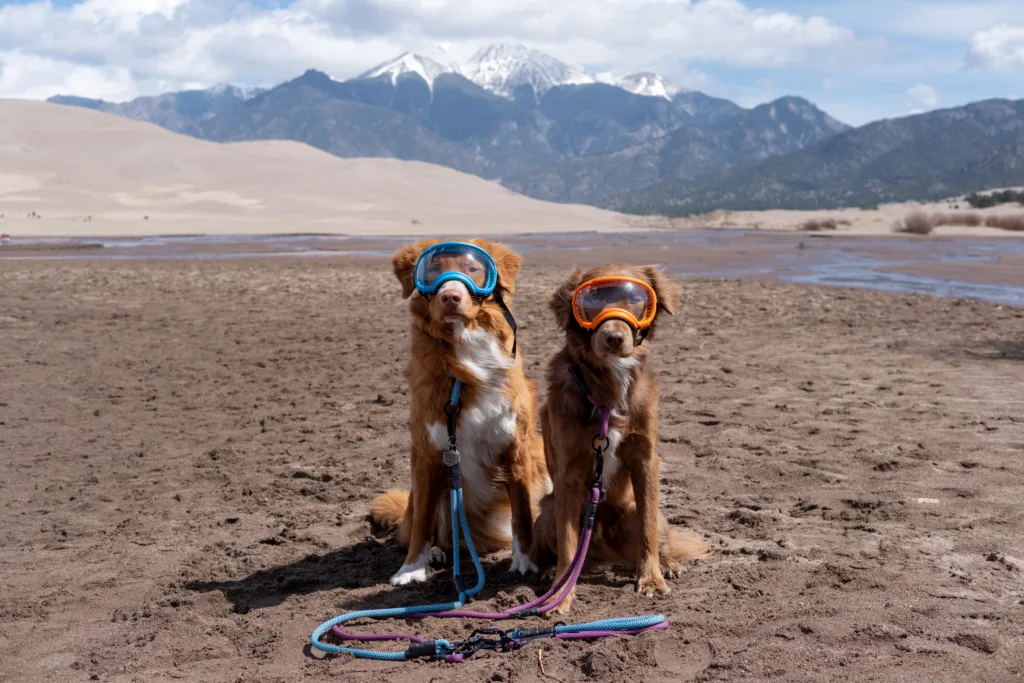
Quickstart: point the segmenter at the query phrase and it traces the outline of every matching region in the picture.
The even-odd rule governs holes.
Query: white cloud
[[[939,104],[939,96],[937,91],[929,85],[922,83],[918,83],[908,89],[906,94],[908,99],[907,109],[910,113],[915,114],[930,110],[936,108]]]
[[[846,11],[836,11],[830,8],[827,15],[848,21],[851,26],[873,31],[881,31],[891,35],[961,42],[969,40],[973,34],[1001,22],[1015,23],[1024,21],[1024,4],[1017,0],[916,0],[901,2],[889,0],[840,0],[839,4],[845,6]]]
[[[0,58],[13,75],[0,78],[0,96],[42,97],[57,93],[124,98],[186,83],[211,85],[222,80],[244,84],[270,84],[292,77],[309,67],[321,69],[339,78],[348,78],[402,51],[446,42],[455,57],[465,57],[481,44],[498,41],[524,42],[574,64],[600,69],[637,70],[659,64],[670,78],[690,85],[702,78],[690,62],[705,61],[743,67],[779,67],[797,64],[814,66],[859,46],[852,32],[823,18],[749,7],[739,0],[522,0],[514,3],[495,0],[297,0],[287,7],[269,7],[255,0],[86,0],[70,7],[55,7],[47,0],[0,7]]]
[[[6,51],[0,53],[0,95],[21,97],[31,99],[40,99],[50,96],[56,91],[70,93],[84,93],[91,97],[116,101],[132,97],[138,91],[138,84],[127,69],[122,67],[97,67],[77,64],[40,56]]]
[[[968,55],[968,61],[970,65],[1004,71],[1024,70],[1024,26],[1013,26],[1005,24],[974,33]]]

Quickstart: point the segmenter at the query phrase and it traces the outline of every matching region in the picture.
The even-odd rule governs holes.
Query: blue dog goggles
[[[424,250],[417,261],[414,271],[414,283],[417,290],[423,295],[428,297],[436,293],[445,282],[456,280],[463,283],[474,297],[485,298],[493,295],[513,333],[512,357],[516,358],[517,338],[517,324],[497,288],[498,273],[496,264],[488,252],[472,243],[450,241],[436,244]]]
[[[474,297],[488,297],[494,292],[498,279],[497,268],[493,259],[485,250],[471,243],[457,242],[442,242],[427,248],[418,259],[414,272],[414,284],[421,294],[430,295],[435,294],[443,283],[453,280],[457,280],[463,283]]]

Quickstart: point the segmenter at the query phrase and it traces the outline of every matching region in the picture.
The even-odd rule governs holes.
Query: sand
[[[386,582],[403,553],[364,518],[372,495],[408,481],[408,401],[402,376],[408,341],[407,309],[384,259],[276,259],[236,261],[4,262],[0,274],[0,673],[3,681],[219,681],[542,681],[537,652],[549,674],[568,681],[1015,681],[1024,673],[1024,334],[1024,311],[976,302],[773,284],[687,280],[680,312],[663,327],[652,362],[661,384],[662,509],[670,519],[706,537],[715,552],[672,582],[672,595],[653,601],[636,596],[623,572],[585,574],[572,620],[658,612],[670,619],[670,631],[593,643],[536,642],[518,653],[482,655],[463,665],[370,662],[310,655],[304,645],[316,624],[344,610],[450,599],[449,576],[440,570],[428,586],[392,590]],[[526,265],[514,303],[527,372],[543,392],[542,365],[560,341],[543,297],[565,273],[564,265]],[[507,575],[507,554],[488,557],[485,605],[522,600],[541,588]],[[427,635],[459,637],[470,624],[432,622],[406,627]],[[582,255],[584,265],[613,256],[599,251]]]
[[[26,237],[120,235],[316,233],[374,235],[444,232],[448,234],[623,230],[626,226],[621,215],[587,206],[558,204],[529,199],[486,180],[436,165],[392,159],[342,159],[295,141],[266,141],[218,144],[173,133],[157,126],[81,108],[34,101],[0,100],[0,225],[0,231]]]
[[[915,212],[929,214],[978,214],[983,220],[989,216],[1024,215],[1024,208],[1016,204],[1002,205],[985,209],[972,209],[961,196],[934,202],[918,202],[914,201],[883,204],[874,209],[847,208],[800,211],[792,210],[742,211],[718,211],[703,215],[685,218],[646,217],[632,219],[638,228],[651,229],[682,229],[705,228],[758,230],[791,232],[798,231],[809,221],[835,220],[838,224],[836,230],[822,231],[828,234],[867,236],[880,236],[893,235],[893,225]],[[936,228],[933,234],[947,236],[998,237],[1024,238],[1024,234],[984,226],[944,225]]]

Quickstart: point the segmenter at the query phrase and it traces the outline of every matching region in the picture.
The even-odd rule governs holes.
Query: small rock
[[[994,654],[999,648],[1001,644],[997,636],[986,634],[959,634],[951,639],[956,644],[973,650],[987,654]]]

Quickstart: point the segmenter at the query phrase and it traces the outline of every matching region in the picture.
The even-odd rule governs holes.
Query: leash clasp
[[[460,455],[457,449],[452,447],[443,452],[442,459],[445,466],[450,468],[460,463]]]
[[[505,631],[494,628],[480,628],[473,631],[467,639],[454,644],[454,653],[461,654],[466,657],[483,650],[506,652],[518,649],[524,644],[512,636],[513,630]],[[498,636],[497,638],[485,638],[489,635]]]

